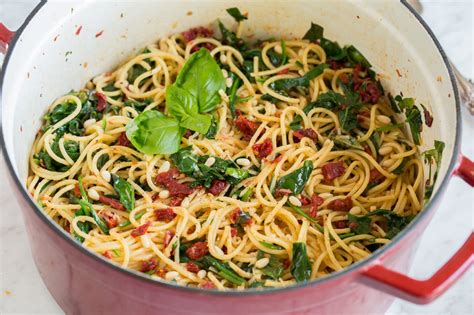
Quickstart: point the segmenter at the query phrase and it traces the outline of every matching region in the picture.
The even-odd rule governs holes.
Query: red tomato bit
[[[214,179],[211,184],[211,186],[208,190],[208,192],[215,196],[219,195],[219,194],[227,188],[228,184],[227,181]]]
[[[138,227],[131,232],[131,236],[133,237],[137,237],[143,235],[147,232],[148,229],[151,224],[152,223],[148,222]]]
[[[265,158],[272,153],[273,147],[271,139],[265,139],[262,143],[254,144],[252,147],[253,150],[258,158],[261,159]]]
[[[335,211],[345,211],[345,212],[349,211],[352,207],[353,203],[351,197],[349,196],[344,199],[337,199],[332,201],[328,204],[328,208]]]
[[[172,208],[166,208],[164,209],[158,209],[154,212],[156,217],[158,221],[164,221],[168,222],[173,220],[177,215],[173,210]]]
[[[329,182],[338,177],[344,174],[345,170],[345,166],[343,161],[337,161],[339,162],[329,163],[322,166],[322,171],[324,178],[327,182]]]
[[[193,260],[197,260],[208,254],[209,251],[207,242],[197,242],[190,247],[186,250],[186,254],[189,258]]]
[[[310,128],[305,128],[307,129],[300,129],[294,132],[293,135],[293,139],[295,143],[299,143],[304,137],[310,138],[311,140],[316,141],[317,139],[317,134],[314,130]]]
[[[99,198],[99,202],[109,205],[115,209],[123,211],[125,210],[124,206],[118,200],[104,196],[100,196]]]

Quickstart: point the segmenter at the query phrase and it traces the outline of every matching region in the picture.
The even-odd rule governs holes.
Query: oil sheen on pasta
[[[314,24],[303,39],[272,39],[250,42],[240,40],[245,16],[230,8],[229,13],[239,22],[234,31],[221,24],[215,36],[210,29],[202,27],[161,39],[115,69],[94,78],[80,92],[72,92],[56,100],[50,107],[32,148],[27,188],[46,214],[86,248],[125,268],[141,271],[156,279],[175,282],[182,285],[216,289],[279,287],[322,277],[362,260],[391,239],[422,209],[423,166],[417,147],[421,140],[416,132],[420,111],[413,113],[408,99],[387,97],[369,63],[352,45],[343,48],[322,36],[322,28]],[[166,110],[167,90],[191,56],[198,53],[211,55],[220,69],[224,85],[218,91],[218,102],[211,112],[198,111],[195,115],[206,115],[213,123],[205,133],[177,128],[179,150],[173,154],[145,154],[131,143],[126,126],[145,111],[162,112],[161,117],[184,124],[184,118],[177,119]],[[415,117],[405,125],[397,112]],[[167,130],[163,141],[171,138],[172,131]]]

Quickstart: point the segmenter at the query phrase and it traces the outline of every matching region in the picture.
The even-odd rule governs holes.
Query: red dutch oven
[[[417,280],[406,275],[421,234],[430,221],[452,175],[460,175],[470,186],[474,185],[474,164],[459,152],[461,130],[460,99],[452,70],[440,45],[426,24],[405,2],[389,1],[272,1],[270,6],[265,1],[174,1],[159,0],[151,2],[107,2],[91,1],[71,4],[66,2],[40,3],[16,33],[10,32],[0,23],[0,51],[6,54],[0,80],[2,115],[1,141],[11,184],[16,190],[16,197],[20,203],[36,265],[47,287],[57,302],[67,314],[352,314],[384,313],[395,297],[422,304],[434,300],[449,288],[473,263],[474,238],[472,234],[456,254],[429,279]],[[183,287],[153,280],[145,274],[123,269],[88,251],[62,230],[37,207],[25,188],[29,151],[47,106],[57,97],[73,89],[79,89],[93,76],[111,69],[135,50],[163,36],[215,21],[218,17],[228,22],[224,9],[236,6],[249,13],[248,32],[260,38],[268,34],[286,37],[301,37],[312,21],[325,26],[326,36],[342,43],[352,43],[363,52],[382,76],[384,85],[394,93],[402,92],[429,106],[435,119],[433,126],[423,131],[424,150],[432,147],[434,138],[447,143],[433,197],[413,222],[388,244],[365,260],[318,280],[278,289],[219,292],[210,290]]]

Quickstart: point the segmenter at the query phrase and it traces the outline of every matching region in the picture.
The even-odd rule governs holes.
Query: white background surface
[[[33,262],[28,244],[20,211],[5,180],[5,166],[2,158],[0,162],[0,210],[1,214],[0,231],[0,314],[63,314],[45,287]],[[447,260],[464,241],[473,229],[474,191],[458,178],[453,178],[441,206],[423,236],[410,273],[413,277],[424,278],[429,276]],[[464,0],[462,1],[423,1],[424,7],[423,17],[438,37],[447,54],[463,73],[469,77],[474,78],[473,59],[473,1]],[[387,314],[474,314],[473,302],[474,298],[474,273],[472,269],[446,293],[432,304],[420,306],[399,300],[395,301]],[[0,21],[12,29],[18,28],[37,1],[0,0]],[[462,149],[465,154],[474,160],[474,118],[463,108],[463,136]]]

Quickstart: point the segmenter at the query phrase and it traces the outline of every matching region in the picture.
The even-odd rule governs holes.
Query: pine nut
[[[322,193],[318,195],[320,196],[319,197],[323,198],[324,199],[332,198],[333,196],[333,194],[329,193]]]
[[[393,165],[395,161],[396,160],[390,159],[388,159],[384,161],[380,164],[385,168],[387,168]]]
[[[251,163],[249,159],[245,158],[241,158],[237,159],[236,163],[241,166],[249,166]]]
[[[392,153],[393,147],[391,146],[383,146],[379,149],[378,153],[383,156],[389,154],[391,151]]]
[[[389,124],[391,123],[391,119],[387,116],[383,115],[377,115],[377,120],[381,123],[385,124]]]
[[[353,215],[355,215],[360,214],[361,210],[362,209],[358,206],[355,206],[351,208],[349,212]]]
[[[262,258],[257,261],[256,260],[255,266],[256,268],[261,269],[268,265],[269,262],[269,258],[265,257],[266,258]]]
[[[104,170],[101,172],[101,176],[105,181],[110,182],[111,178],[111,176],[110,172],[106,171],[108,170]]]
[[[206,270],[200,270],[197,274],[198,278],[203,279],[205,278],[207,274]]]
[[[274,47],[274,51],[279,54],[282,54],[282,49],[281,45],[277,45]]]
[[[165,279],[169,281],[175,280],[179,275],[179,273],[175,271],[170,271],[165,274]]]
[[[206,160],[205,164],[207,167],[211,167],[215,162],[217,160],[213,157],[210,157]]]
[[[158,172],[160,173],[169,171],[169,170],[171,166],[169,161],[164,161],[160,168]]]
[[[164,190],[159,193],[159,198],[162,199],[166,199],[170,196],[170,192],[168,190]]]
[[[228,76],[228,73],[226,69],[223,69],[221,70],[224,77],[225,78],[229,77]]]
[[[100,197],[97,191],[93,188],[89,188],[87,193],[88,193],[89,198],[93,199],[94,200],[99,200]]]
[[[230,88],[232,86],[233,82],[232,78],[227,78],[225,81],[225,83],[226,87]]]
[[[302,205],[300,200],[296,197],[294,196],[290,196],[289,198],[289,202],[295,206],[301,207],[300,206]]]
[[[220,62],[223,64],[227,63],[227,59],[226,55],[222,54],[220,56]]]
[[[220,255],[225,255],[221,248],[217,246],[214,246],[215,251]]]
[[[85,121],[84,121],[83,125],[86,129],[96,123],[96,119],[91,118],[93,119],[89,119]]]

